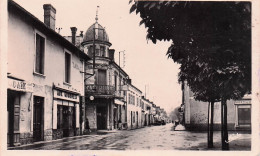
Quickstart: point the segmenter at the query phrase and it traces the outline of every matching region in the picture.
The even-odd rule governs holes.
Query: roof
[[[142,94],[142,91],[136,87],[132,84],[129,83],[129,85],[138,91]]]
[[[8,0],[8,12],[11,12],[21,17],[21,19],[37,28],[37,29],[43,33],[47,36],[51,38],[55,39],[55,41],[69,50],[80,58],[87,60],[90,60],[91,58],[77,47],[62,36],[50,28],[37,18],[29,12],[15,2],[11,0]]]
[[[89,41],[93,41],[94,39],[94,30],[96,31],[95,33],[97,33],[96,36],[95,40],[104,42],[108,42],[109,44],[109,39],[104,27],[102,27],[99,23],[95,22],[97,23],[92,24],[87,30],[84,36],[83,41],[85,42]]]
[[[119,71],[120,69],[120,73],[126,75],[124,76],[129,77],[129,75],[120,67],[119,66],[115,61],[111,60],[110,63],[111,64],[115,66]]]

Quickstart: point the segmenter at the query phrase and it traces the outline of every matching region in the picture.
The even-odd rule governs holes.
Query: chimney
[[[113,62],[114,60],[114,54],[115,50],[113,49],[109,49],[109,57]]]
[[[80,36],[83,37],[83,31],[80,31]]]
[[[56,13],[56,9],[50,4],[45,4],[43,5],[44,13],[44,23],[49,27],[55,31],[55,19],[56,21],[55,17]]]
[[[75,27],[71,27],[72,39],[72,44],[76,45],[74,44],[76,44],[76,36],[77,28]]]
[[[133,84],[131,82],[131,79],[127,79],[127,83],[129,84]]]

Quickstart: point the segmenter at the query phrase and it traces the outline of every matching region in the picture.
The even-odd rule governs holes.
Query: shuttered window
[[[44,38],[38,34],[36,34],[36,52],[35,67],[35,72],[42,74],[44,74],[44,58],[45,42],[45,38]]]

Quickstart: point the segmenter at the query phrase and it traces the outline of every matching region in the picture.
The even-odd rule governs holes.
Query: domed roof
[[[109,39],[107,34],[104,28],[98,23],[95,23],[91,25],[86,32],[84,36],[83,41],[93,41],[94,37],[94,27],[95,29],[96,38],[95,39],[100,41],[109,42]]]

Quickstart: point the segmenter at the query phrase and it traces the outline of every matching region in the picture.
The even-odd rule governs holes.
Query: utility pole
[[[119,86],[120,96],[121,94],[121,82],[122,76],[120,79],[120,73],[121,69],[120,62],[120,56],[121,52],[123,52],[124,54],[125,50],[122,50],[124,51],[119,51],[119,77],[120,81],[119,79],[119,84],[120,88]]]

